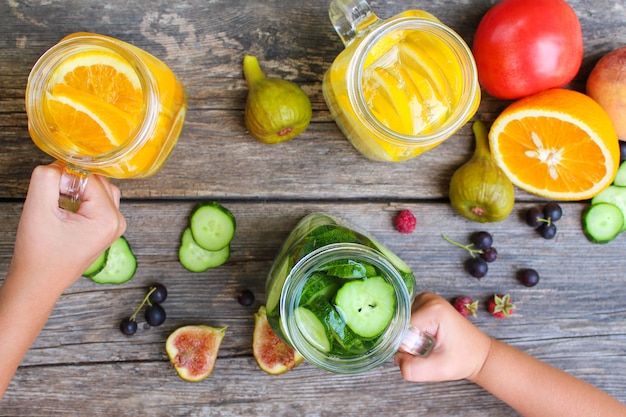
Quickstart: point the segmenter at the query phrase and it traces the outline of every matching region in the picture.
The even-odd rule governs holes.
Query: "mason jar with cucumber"
[[[367,371],[383,363],[400,349],[416,355],[427,356],[434,345],[434,338],[409,325],[411,305],[416,293],[416,278],[405,262],[370,235],[339,219],[324,213],[312,213],[303,218],[287,238],[275,259],[266,282],[267,300],[266,306],[268,322],[278,336],[293,347],[309,362],[325,370],[340,373],[353,373]]]

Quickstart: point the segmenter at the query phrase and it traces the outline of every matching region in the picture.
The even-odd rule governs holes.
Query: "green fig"
[[[481,223],[501,221],[508,217],[514,206],[514,188],[510,180],[493,159],[489,150],[487,129],[483,122],[477,121],[472,126],[476,141],[476,145],[474,153],[470,160],[457,169],[450,180],[449,194],[450,202],[457,212],[468,219]]]
[[[312,117],[312,110],[309,98],[301,88],[292,82],[286,80],[271,78],[266,78],[261,69],[256,56],[244,56],[243,69],[249,90],[245,110],[245,124],[250,134],[261,142],[272,144],[283,142],[294,138],[306,130]]]

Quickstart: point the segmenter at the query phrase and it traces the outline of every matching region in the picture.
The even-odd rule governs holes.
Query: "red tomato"
[[[504,0],[494,6],[484,15],[476,31],[472,50],[477,64],[479,81],[482,87],[494,97],[509,100],[520,98],[551,88],[564,86],[574,78],[581,66],[583,55],[583,41],[580,23],[573,9],[563,0]]]

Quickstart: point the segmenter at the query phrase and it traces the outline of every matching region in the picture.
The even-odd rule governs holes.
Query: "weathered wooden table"
[[[29,138],[23,99],[27,75],[36,58],[66,34],[82,30],[102,33],[136,44],[165,60],[184,82],[189,94],[189,113],[180,141],[163,170],[151,179],[116,182],[123,192],[122,210],[128,221],[127,236],[140,263],[134,280],[119,286],[101,286],[82,278],[66,292],[16,374],[0,406],[0,416],[268,416],[272,415],[333,416],[510,416],[515,412],[470,382],[410,383],[403,380],[392,360],[373,371],[352,376],[327,373],[306,363],[281,376],[269,376],[258,368],[251,352],[253,314],[265,300],[264,280],[280,244],[302,215],[319,210],[338,215],[370,231],[414,267],[420,287],[450,298],[464,293],[484,301],[493,292],[510,292],[518,304],[517,314],[508,320],[495,320],[483,309],[474,322],[487,333],[594,384],[626,402],[626,235],[607,245],[591,245],[581,231],[581,214],[587,203],[566,203],[556,239],[543,240],[519,218],[526,208],[543,200],[516,189],[516,211],[502,223],[482,225],[460,218],[446,201],[450,175],[472,154],[472,133],[469,124],[444,144],[411,161],[394,164],[370,162],[353,149],[333,122],[321,93],[322,75],[343,47],[327,19],[327,1],[242,0],[129,2],[84,0],[57,2],[4,0],[0,4],[0,275],[4,276],[12,254],[15,231],[32,168],[51,159],[36,148]],[[242,115],[247,91],[241,65],[244,54],[255,54],[268,75],[289,79],[301,85],[311,98],[314,111],[309,130],[293,141],[274,146],[262,145],[246,133]],[[185,270],[176,259],[179,239],[194,203],[204,200],[218,200],[236,215],[238,227],[228,264],[198,275]],[[163,344],[168,334],[182,324],[229,326],[212,376],[196,385],[180,380],[168,362]],[[585,79],[601,55],[626,43],[625,0],[571,0],[583,27],[585,50],[583,67],[570,87],[583,92]],[[494,2],[486,0],[435,2],[372,1],[373,9],[384,19],[408,8],[422,8],[436,15],[470,42],[481,17]],[[118,323],[136,307],[148,285],[158,280],[169,288],[166,324],[127,337],[119,332]],[[480,228],[492,232],[500,257],[483,280],[472,279],[462,268],[466,252],[443,241],[442,232],[462,241]],[[420,224],[412,235],[400,235],[392,226],[392,217],[403,207],[414,211]],[[491,122],[507,104],[485,95],[476,118]],[[541,283],[530,290],[515,282],[516,270],[528,266],[540,271]],[[235,297],[244,288],[256,294],[255,305],[241,307]],[[502,375],[503,383],[515,384],[515,375]]]

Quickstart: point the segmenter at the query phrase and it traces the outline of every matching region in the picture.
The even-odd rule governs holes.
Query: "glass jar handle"
[[[71,212],[77,212],[82,200],[82,196],[88,180],[88,173],[83,170],[63,164],[63,170],[60,181],[59,188],[59,207]]]
[[[400,347],[399,350],[413,355],[425,358],[430,354],[435,346],[436,341],[430,334],[423,332],[414,326],[410,325],[405,333],[404,338]]]
[[[365,32],[367,28],[379,20],[375,13],[374,14],[366,0],[332,0],[329,7],[329,17],[333,25],[335,30],[343,42],[344,46],[348,46],[354,39]]]

